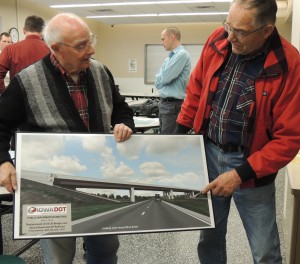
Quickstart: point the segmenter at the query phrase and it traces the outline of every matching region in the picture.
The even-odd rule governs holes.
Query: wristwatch
[[[13,27],[9,30],[9,33],[12,39],[13,44],[14,43],[19,41],[19,33],[17,28]]]

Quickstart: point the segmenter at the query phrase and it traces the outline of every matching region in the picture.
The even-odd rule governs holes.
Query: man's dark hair
[[[36,32],[40,33],[42,32],[45,25],[45,24],[44,20],[40,17],[33,15],[32,16],[28,16],[25,21],[24,30],[27,31],[32,32]]]
[[[243,6],[246,9],[256,9],[257,13],[255,20],[256,20],[256,24],[260,26],[266,25],[269,23],[275,25],[276,20],[277,6],[276,0],[235,0],[231,3],[236,3]]]
[[[0,35],[0,40],[1,40],[3,36],[8,37],[10,37],[10,34],[6,32],[2,32]]]

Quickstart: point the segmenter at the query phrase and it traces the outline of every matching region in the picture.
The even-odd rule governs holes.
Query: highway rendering
[[[196,229],[209,227],[210,223],[206,222],[204,218],[199,214],[171,204],[164,201],[156,201],[153,199],[138,203],[102,214],[90,217],[73,222],[72,233],[115,233],[113,232],[121,233],[125,233],[146,231],[150,232],[162,230],[169,230],[167,231],[185,229],[183,230],[192,229]]]

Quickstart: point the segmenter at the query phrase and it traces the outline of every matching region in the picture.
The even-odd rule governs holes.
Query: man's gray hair
[[[86,23],[78,16],[72,13],[60,13],[53,17],[46,25],[43,32],[43,37],[48,47],[51,49],[51,45],[54,43],[63,42],[63,31],[62,29],[66,23],[72,23],[71,20],[74,19],[84,26],[88,27]],[[69,21],[63,21],[63,18],[68,18]]]

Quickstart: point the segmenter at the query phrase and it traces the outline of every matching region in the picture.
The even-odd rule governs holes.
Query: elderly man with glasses
[[[72,14],[61,13],[51,19],[44,31],[44,39],[51,51],[49,55],[28,67],[16,75],[2,95],[0,102],[0,185],[4,186],[10,193],[17,189],[16,178],[17,176],[8,152],[13,129],[19,129],[20,131],[66,133],[110,133],[112,126],[116,142],[126,141],[131,135],[134,129],[133,112],[116,88],[113,78],[109,70],[101,63],[90,58],[95,53],[94,46],[96,40],[83,20]],[[117,236],[90,236],[84,238],[86,250],[86,259],[88,264],[97,263],[110,264],[117,263],[117,253],[119,242]],[[45,263],[50,264],[72,264],[75,253],[76,238],[59,238],[55,239],[40,239]]]
[[[274,181],[278,171],[290,162],[296,155],[300,147],[300,88],[300,58],[298,50],[280,36],[275,26],[277,7],[275,0],[234,0],[231,5],[227,19],[208,39],[203,49],[199,62],[192,73],[187,86],[187,95],[177,119],[176,133],[183,133],[194,127],[195,132],[204,135],[208,171],[210,182],[204,189],[203,193],[211,192],[216,228],[201,230],[198,248],[199,259],[202,264],[227,263],[226,248],[226,237],[228,216],[230,209],[231,199],[233,198],[244,226],[252,253],[254,263],[268,263],[277,264],[282,263],[278,230],[276,221],[275,188]]]

